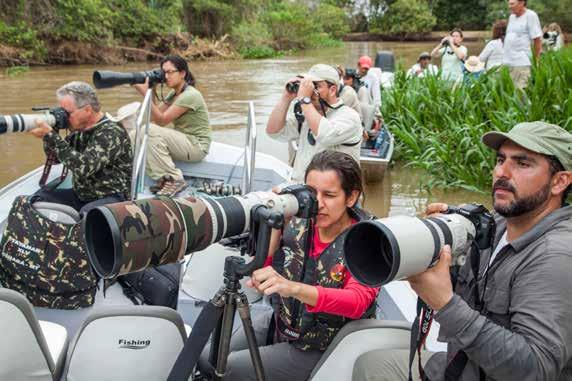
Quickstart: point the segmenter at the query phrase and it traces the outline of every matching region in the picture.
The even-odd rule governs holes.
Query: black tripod
[[[213,338],[208,360],[214,369],[212,379],[218,381],[223,379],[225,375],[235,313],[238,309],[247,341],[257,380],[261,381],[265,380],[263,367],[252,323],[248,301],[246,295],[240,289],[240,280],[263,266],[268,254],[272,228],[281,229],[284,222],[283,214],[278,213],[271,213],[264,205],[254,207],[251,211],[251,225],[245,252],[255,257],[248,265],[242,257],[227,257],[225,261],[224,274],[224,284],[203,309],[196,322],[182,351],[179,355],[167,381],[188,381],[194,367],[212,332]]]

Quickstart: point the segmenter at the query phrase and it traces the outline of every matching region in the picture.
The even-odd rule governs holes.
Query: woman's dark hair
[[[506,34],[507,22],[506,20],[498,20],[493,24],[492,31],[492,40],[501,39],[503,42]]]
[[[189,68],[186,60],[182,57],[178,55],[168,55],[161,60],[160,65],[162,69],[164,63],[170,62],[174,65],[177,70],[185,72],[185,81],[188,85],[195,86],[196,81]]]
[[[550,167],[550,172],[551,176],[553,176],[558,172],[563,171],[566,169],[564,167],[558,159],[554,156],[547,156],[548,159]],[[563,193],[562,204],[563,205],[565,204],[568,196],[571,193],[572,189],[572,185],[569,185]]]
[[[462,39],[463,37],[463,33],[461,29],[459,28],[455,28],[451,30],[449,34],[452,36],[453,33],[458,32],[460,35]]]
[[[350,155],[338,151],[326,150],[314,155],[305,172],[304,180],[306,180],[310,171],[317,170],[322,172],[330,170],[335,171],[340,180],[342,189],[348,198],[355,189],[361,194],[363,193],[363,187],[361,174],[361,170],[358,163]]]

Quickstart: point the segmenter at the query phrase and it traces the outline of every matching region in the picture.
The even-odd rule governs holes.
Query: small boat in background
[[[364,180],[367,183],[376,183],[382,181],[387,167],[392,158],[394,147],[394,140],[393,136],[389,131],[387,126],[382,126],[379,131],[373,131],[368,133],[370,137],[368,140],[362,142],[360,156],[360,164]]]

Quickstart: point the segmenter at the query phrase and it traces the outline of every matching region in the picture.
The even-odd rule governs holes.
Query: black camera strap
[[[426,304],[422,299],[418,298],[417,303],[417,314],[412,326],[411,333],[410,347],[408,380],[413,381],[412,370],[415,354],[416,352],[418,355],[418,368],[421,381],[426,379],[421,362],[421,349],[424,345],[430,329],[433,319],[433,309]]]

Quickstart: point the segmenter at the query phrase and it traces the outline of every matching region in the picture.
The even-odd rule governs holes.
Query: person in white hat
[[[482,73],[484,73],[485,64],[476,56],[470,56],[463,65],[464,77],[465,82],[472,80],[478,79]]]
[[[349,153],[359,164],[362,135],[362,128],[360,116],[357,112],[346,105],[338,97],[338,89],[340,85],[340,78],[337,70],[332,66],[324,64],[316,64],[307,72],[291,79],[287,83],[281,98],[272,111],[267,124],[266,131],[271,138],[286,142],[293,140],[298,141],[298,150],[294,159],[293,166],[292,180],[299,183],[303,182],[306,168],[315,154],[328,149]],[[287,114],[292,101],[296,101],[293,113]]]

